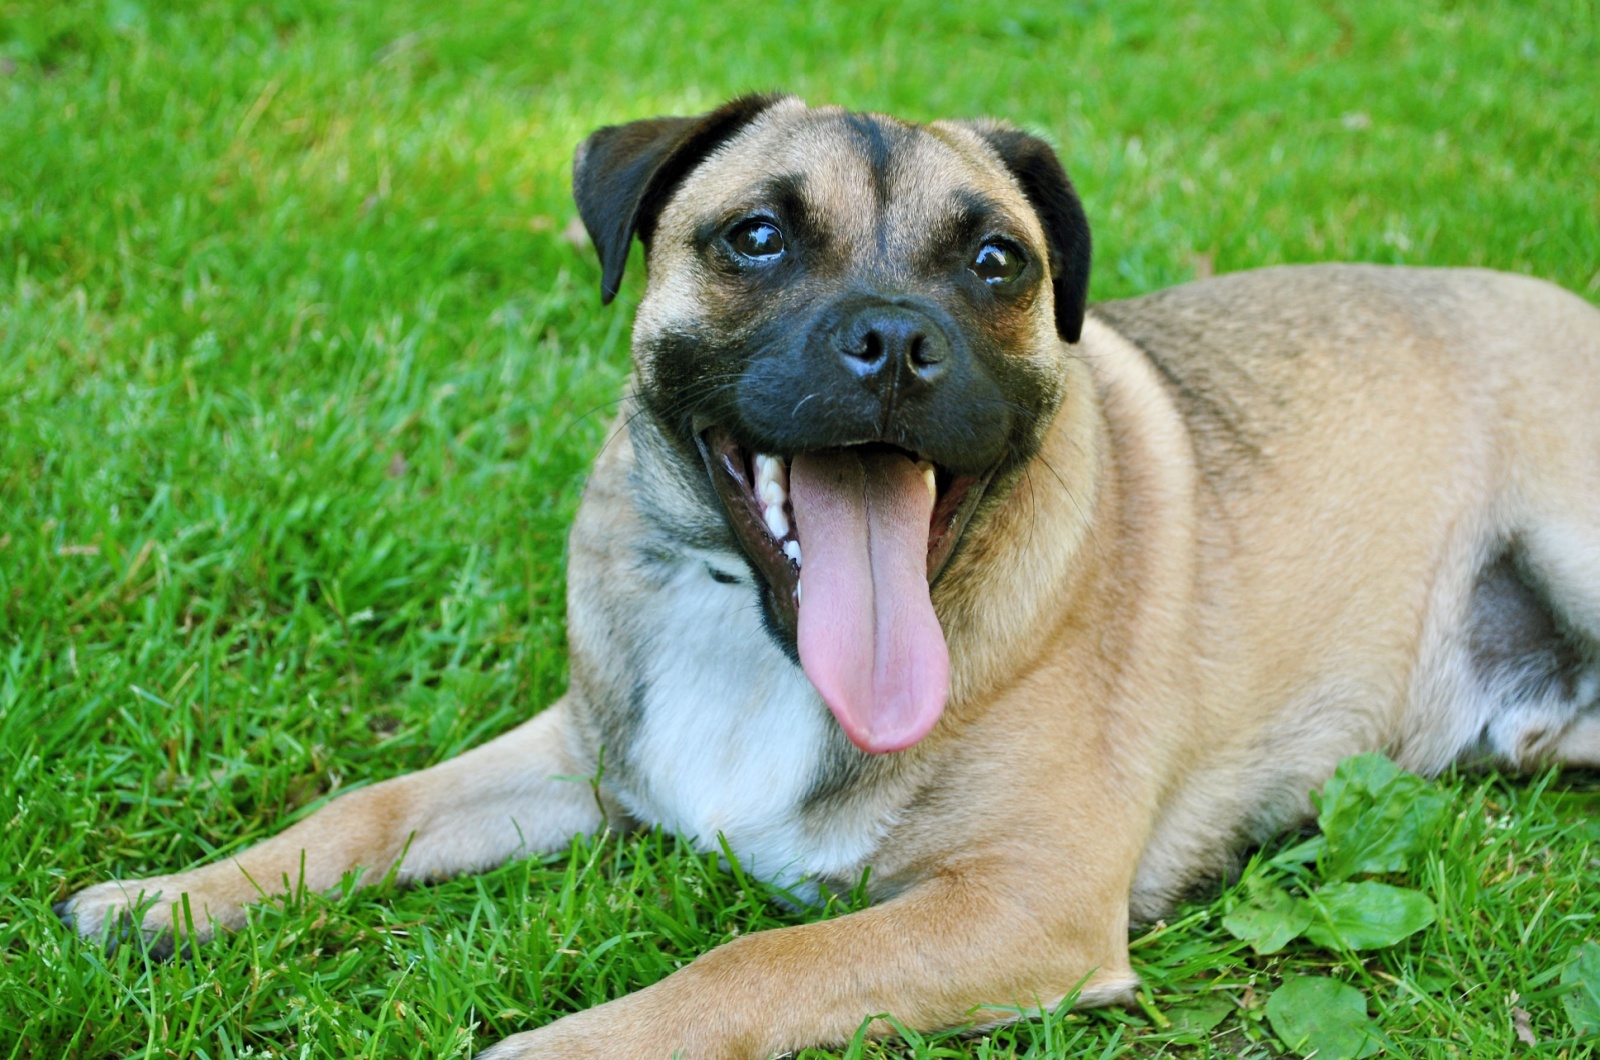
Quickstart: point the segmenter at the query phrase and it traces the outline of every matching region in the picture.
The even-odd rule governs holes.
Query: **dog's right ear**
[[[1083,207],[1055,151],[1045,141],[1006,124],[990,121],[960,123],[983,138],[999,157],[1035,209],[1049,241],[1058,334],[1069,344],[1079,341],[1086,311],[1091,259],[1091,237]]]
[[[577,149],[573,172],[573,191],[580,216],[600,258],[602,268],[601,301],[607,305],[617,294],[634,234],[648,247],[658,215],[673,191],[694,166],[783,96],[746,94],[707,114],[693,117],[662,117],[602,128],[590,135]]]

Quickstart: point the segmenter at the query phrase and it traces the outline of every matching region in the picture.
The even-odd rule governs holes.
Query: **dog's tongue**
[[[948,651],[932,605],[926,571],[932,500],[921,473],[908,457],[892,451],[846,449],[796,455],[790,468],[790,494],[802,555],[797,646],[803,669],[853,743],[871,753],[902,750],[920,740],[938,720],[948,696]]]

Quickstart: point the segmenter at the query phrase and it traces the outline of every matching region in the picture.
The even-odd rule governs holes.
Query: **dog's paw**
[[[182,876],[162,876],[144,879],[107,881],[81,890],[51,907],[63,923],[85,940],[104,944],[109,953],[123,943],[137,943],[154,958],[163,959],[171,957],[176,949],[175,941],[180,934],[185,944],[206,940],[212,933],[211,925],[199,903],[191,900],[189,917],[185,918],[181,899],[188,889]]]

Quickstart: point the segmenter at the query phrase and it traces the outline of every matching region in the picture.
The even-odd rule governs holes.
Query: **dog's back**
[[[1187,426],[1197,472],[1204,630],[1199,648],[1213,677],[1205,699],[1254,705],[1246,711],[1218,711],[1238,726],[1175,799],[1141,872],[1135,910],[1152,914],[1196,876],[1224,867],[1223,849],[1265,837],[1308,811],[1305,792],[1353,747],[1382,747],[1410,768],[1432,773],[1457,761],[1487,760],[1522,769],[1553,761],[1600,765],[1600,416],[1600,311],[1555,286],[1499,272],[1341,265],[1288,267],[1218,277],[1092,310],[1154,365],[1165,393]]]

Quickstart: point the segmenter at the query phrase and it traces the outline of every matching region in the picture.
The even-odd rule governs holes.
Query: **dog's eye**
[[[1026,263],[1020,251],[1008,244],[991,241],[980,248],[969,267],[974,274],[987,283],[994,284],[1011,282],[1020,276]]]
[[[736,226],[727,237],[728,244],[740,256],[754,262],[765,263],[774,260],[782,254],[785,246],[782,232],[771,222],[761,219],[750,219]]]

